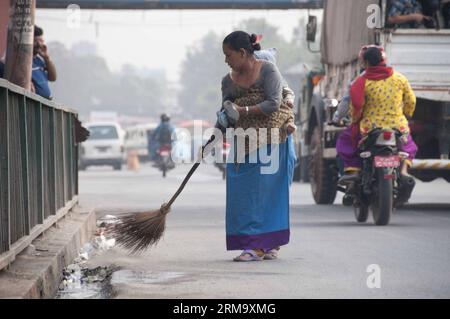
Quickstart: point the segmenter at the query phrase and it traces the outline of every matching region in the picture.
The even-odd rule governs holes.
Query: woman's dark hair
[[[383,59],[381,51],[378,48],[374,47],[370,47],[364,52],[363,57],[364,61],[367,61],[370,67],[371,66],[377,66]]]
[[[260,44],[256,42],[257,40],[257,35],[253,34],[249,35],[249,34],[243,31],[234,31],[225,37],[222,44],[227,44],[231,48],[236,51],[238,51],[243,48],[248,52],[253,54],[253,52],[261,50]]]

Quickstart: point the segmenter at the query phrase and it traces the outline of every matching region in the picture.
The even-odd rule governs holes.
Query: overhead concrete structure
[[[57,8],[64,9],[71,5],[76,4],[82,9],[313,9],[322,8],[323,4],[323,0],[40,0],[36,2],[38,8]]]
[[[37,8],[67,9],[71,5],[77,5],[82,9],[148,9],[146,10],[155,9],[317,9],[323,7],[324,0],[40,0],[35,2]],[[9,10],[10,2],[5,0],[0,2],[0,58],[6,47],[6,30],[9,18]]]

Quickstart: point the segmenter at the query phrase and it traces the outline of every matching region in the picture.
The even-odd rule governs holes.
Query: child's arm
[[[283,102],[289,106],[291,108],[295,107],[294,106],[295,95],[293,90],[291,89],[290,88],[287,82],[283,77],[282,80],[282,96]]]

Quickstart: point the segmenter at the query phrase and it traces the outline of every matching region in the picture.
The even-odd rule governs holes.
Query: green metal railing
[[[78,152],[74,134],[74,120],[78,113],[74,111],[31,93],[0,78],[0,269],[4,268],[34,239],[65,215],[78,200]]]

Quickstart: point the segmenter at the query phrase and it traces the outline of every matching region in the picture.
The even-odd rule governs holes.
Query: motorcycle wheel
[[[376,196],[373,200],[371,207],[374,221],[376,225],[383,226],[388,224],[390,220],[392,214],[393,208],[393,179],[385,179],[384,176],[386,170],[382,168],[377,168],[376,170],[377,186],[378,188]]]
[[[361,203],[359,206],[353,206],[354,214],[357,221],[357,222],[362,223],[366,222],[368,218],[369,212],[369,207]]]
[[[163,178],[167,177],[166,176],[166,173],[168,169],[168,167],[165,159],[164,159],[161,166],[162,174]]]

